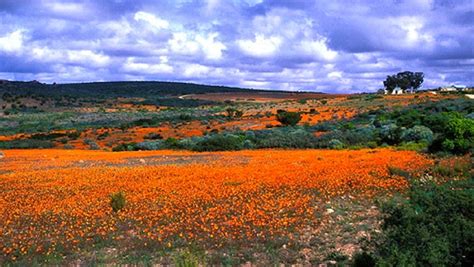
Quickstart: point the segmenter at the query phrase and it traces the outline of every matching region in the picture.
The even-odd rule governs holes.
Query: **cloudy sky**
[[[46,83],[127,80],[161,80],[287,90],[307,90],[329,92],[349,92],[372,91],[380,88],[385,76],[404,70],[425,72],[425,87],[439,86],[454,83],[474,85],[474,0],[224,0],[84,0],[80,1],[40,0],[0,0],[0,79],[19,80],[38,80]]]

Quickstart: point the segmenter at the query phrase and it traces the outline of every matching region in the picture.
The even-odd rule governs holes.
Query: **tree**
[[[243,111],[238,110],[234,108],[232,108],[230,107],[226,109],[227,117],[232,118],[238,118],[242,117],[243,113]]]
[[[301,114],[298,112],[291,112],[280,110],[278,110],[277,113],[277,119],[282,125],[287,126],[289,125],[294,126],[301,120]]]
[[[417,72],[403,71],[405,72],[400,72],[394,75],[388,76],[387,77],[385,81],[383,83],[386,88],[389,92],[393,91],[396,87],[400,87],[401,89],[405,90],[409,89],[414,91],[420,87],[424,80],[424,73],[422,72]]]

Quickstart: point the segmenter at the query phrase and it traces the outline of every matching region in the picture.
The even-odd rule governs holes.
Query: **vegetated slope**
[[[64,96],[87,97],[98,97],[102,98],[115,97],[139,97],[162,96],[175,96],[187,94],[219,93],[226,92],[250,92],[254,89],[246,89],[234,87],[192,84],[194,83],[167,82],[149,81],[111,82],[72,83],[68,84],[46,84],[34,82],[7,81],[0,83],[0,93],[21,94],[30,94],[50,96]],[[262,90],[254,90],[257,91],[264,91]]]

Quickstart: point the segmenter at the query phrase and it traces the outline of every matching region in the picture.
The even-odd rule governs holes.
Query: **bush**
[[[408,172],[404,170],[397,167],[389,166],[387,167],[389,175],[394,175],[403,177],[407,179],[409,179],[411,176],[412,175]]]
[[[126,199],[125,194],[121,191],[116,193],[115,193],[110,196],[110,205],[113,211],[116,212],[117,212],[124,208],[126,204]]]
[[[419,143],[415,142],[406,142],[408,143],[403,143],[398,146],[397,149],[400,150],[409,150],[416,151],[425,152],[428,146],[428,143],[422,142]]]
[[[397,124],[392,123],[391,124],[385,125],[382,126],[379,132],[379,134],[381,141],[390,145],[394,145],[399,143],[400,142],[401,134],[405,128],[401,128],[396,125]]]
[[[229,108],[226,109],[227,117],[232,118],[238,118],[242,117],[243,113],[241,110],[238,110],[234,108],[229,107]]]
[[[353,257],[353,262],[352,266],[355,267],[372,267],[376,265],[376,261],[373,255],[370,254],[364,251],[356,254]]]
[[[136,143],[122,143],[112,148],[113,153],[114,152],[125,151],[131,151],[136,150]]]
[[[253,139],[256,144],[257,148],[314,148],[316,144],[316,139],[311,132],[308,131],[303,128],[278,128],[280,129],[275,129],[263,131],[259,131],[255,132],[255,136]]]
[[[409,142],[420,142],[431,143],[433,140],[434,135],[431,129],[427,127],[420,125],[416,125],[411,128],[403,130],[400,137],[402,141]]]
[[[329,148],[334,149],[340,149],[344,148],[344,144],[339,140],[337,139],[334,139],[330,140],[328,144]]]
[[[87,145],[89,145],[89,149],[92,150],[100,150],[100,146],[95,142],[91,142]]]
[[[163,136],[161,134],[157,133],[149,133],[145,135],[144,138],[144,139],[157,140],[163,139]]]
[[[52,148],[54,147],[54,143],[48,140],[44,140],[24,139],[20,139],[18,140],[4,141],[0,141],[0,149],[29,149],[48,148]]]
[[[383,227],[386,238],[379,248],[380,266],[474,266],[474,208],[473,179],[465,181],[452,182],[441,186],[432,184],[426,185],[413,185],[409,192],[409,199],[395,199],[383,205],[382,211],[385,215]]]
[[[199,138],[195,144],[191,149],[197,151],[214,151],[235,150],[240,150],[244,148],[244,143],[245,137],[232,134],[215,134],[213,135],[209,135]]]
[[[440,131],[437,135],[435,139],[430,147],[430,151],[434,152],[439,151],[443,151],[450,152],[456,154],[464,154],[469,152],[474,149],[474,120],[468,118],[464,118],[460,113],[454,112],[450,112],[448,113],[444,113],[441,115],[445,118],[439,123]]]
[[[277,119],[282,125],[287,126],[295,126],[301,119],[301,114],[298,112],[291,112],[279,110],[279,111],[277,114]]]

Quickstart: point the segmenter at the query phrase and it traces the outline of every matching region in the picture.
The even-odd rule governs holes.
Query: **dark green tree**
[[[397,87],[399,87],[404,90],[410,89],[411,90],[416,90],[420,87],[424,80],[424,73],[422,72],[417,72],[403,71],[405,72],[400,72],[394,75],[387,76],[386,80],[383,83],[386,89],[391,92],[392,91]]]
[[[277,112],[277,119],[282,125],[287,126],[295,126],[301,119],[301,114],[298,112],[291,112],[280,110],[278,111]]]

